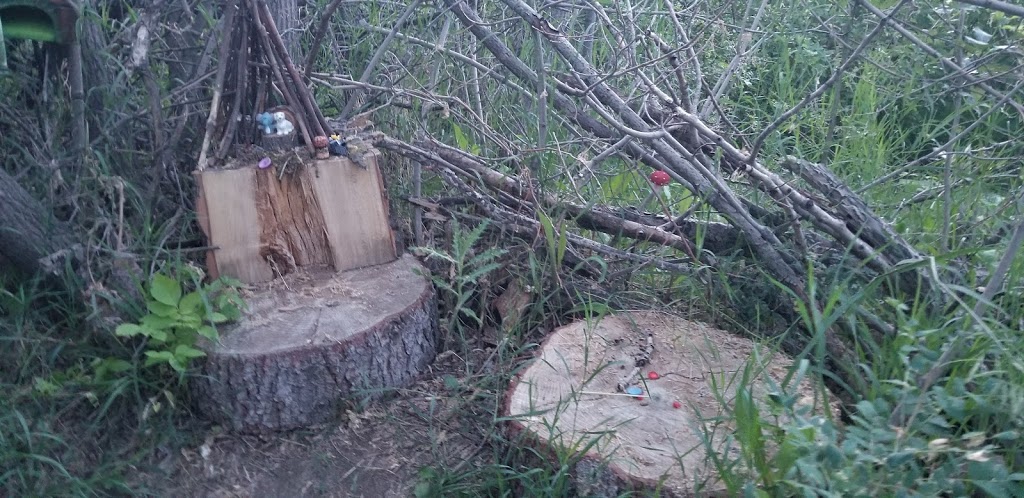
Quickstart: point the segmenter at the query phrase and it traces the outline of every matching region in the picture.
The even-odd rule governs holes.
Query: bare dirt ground
[[[479,380],[492,374],[467,375],[466,361],[449,350],[439,355],[426,375],[413,385],[359,409],[342,410],[336,423],[299,431],[259,436],[227,434],[215,427],[206,427],[194,438],[203,442],[154,456],[151,469],[139,475],[139,485],[158,496],[207,497],[412,497],[422,467],[439,466],[451,469],[475,465],[490,452],[487,448],[493,429],[494,393],[481,389]],[[482,372],[490,351],[477,351],[470,363],[478,365],[470,371]]]

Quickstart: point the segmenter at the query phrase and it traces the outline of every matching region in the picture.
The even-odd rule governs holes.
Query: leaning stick
[[[216,80],[214,86],[214,92],[212,100],[210,113],[207,120],[205,133],[197,166],[197,170],[201,172],[206,168],[208,160],[207,156],[217,122],[220,103],[225,76],[230,43],[222,43],[218,64],[218,70]],[[223,32],[229,37],[233,30],[235,11],[237,9],[229,7],[226,9]]]
[[[275,79],[279,83],[281,92],[284,96],[289,106],[292,106],[296,110],[303,109],[299,101],[292,91],[287,81],[283,76],[281,72],[280,66],[274,53],[269,36],[267,27],[261,22],[258,8],[254,0],[248,0],[248,4],[255,23],[260,29],[256,30],[264,52],[267,58]],[[311,154],[315,152],[311,136],[307,127],[305,119],[296,119],[296,124],[299,128],[308,149]]]
[[[319,135],[325,135],[325,127],[329,129],[326,125],[326,119],[321,120],[322,116],[318,111],[312,101],[307,88],[305,86],[299,73],[292,62],[271,15],[265,1],[258,1],[259,11],[270,42],[278,52],[278,58],[295,85],[295,94],[304,111],[305,117],[312,126],[312,130]]]
[[[231,36],[236,37],[238,42],[238,46],[235,77],[235,94],[232,100],[231,113],[227,122],[225,130],[214,158],[220,161],[225,158],[234,139],[243,98],[247,84],[248,68],[248,41],[250,30],[248,25],[242,23],[236,27]]]

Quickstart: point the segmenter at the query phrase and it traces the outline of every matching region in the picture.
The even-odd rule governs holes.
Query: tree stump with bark
[[[657,489],[661,496],[726,496],[707,456],[707,447],[698,435],[702,422],[714,427],[714,418],[724,413],[718,395],[731,405],[746,367],[751,365],[753,399],[761,408],[770,384],[781,385],[792,359],[757,347],[753,342],[707,325],[656,312],[636,312],[567,325],[555,331],[542,346],[536,359],[508,389],[501,416],[511,419],[510,430],[520,443],[535,446],[543,456],[585,450],[574,469],[579,496],[610,497],[629,491],[650,492]],[[711,446],[721,454],[726,451],[723,436],[733,428],[718,426]],[[802,403],[815,403],[815,389],[806,382],[797,388]]]
[[[438,342],[436,297],[423,267],[408,254],[394,262],[340,273],[304,268],[278,280],[259,285],[247,297],[249,310],[241,321],[221,331],[221,342],[203,346],[207,354],[200,375],[190,381],[198,408],[212,420],[234,431],[259,432],[297,428],[327,422],[339,415],[347,399],[378,396],[391,388],[407,385],[434,359]]]
[[[438,337],[436,299],[425,270],[412,256],[397,258],[377,152],[355,147],[351,139],[348,155],[313,160],[300,149],[290,148],[277,152],[245,150],[223,168],[197,170],[199,220],[213,248],[207,255],[210,276],[229,276],[251,285],[248,313],[241,321],[221,331],[221,342],[204,346],[207,357],[192,386],[199,409],[211,419],[235,431],[252,432],[291,429],[326,422],[336,416],[347,398],[373,396],[410,382],[434,359]]]

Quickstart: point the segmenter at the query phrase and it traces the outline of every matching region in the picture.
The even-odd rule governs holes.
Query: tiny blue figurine
[[[274,116],[270,113],[265,112],[257,115],[256,120],[261,129],[265,135],[270,135],[275,133],[274,125],[275,121]]]
[[[328,146],[328,150],[331,155],[338,156],[346,156],[348,153],[347,146],[345,142],[341,140],[340,136],[336,135],[332,135],[329,141]]]

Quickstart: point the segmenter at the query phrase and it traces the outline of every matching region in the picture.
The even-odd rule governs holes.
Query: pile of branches
[[[536,210],[563,212],[582,228],[662,245],[678,250],[672,259],[627,252],[575,234],[568,234],[569,246],[580,252],[640,263],[671,272],[695,275],[699,269],[720,269],[716,255],[745,250],[771,277],[791,291],[788,320],[797,323],[793,301],[824,308],[813,288],[813,271],[841,260],[857,271],[861,286],[880,282],[890,295],[942,309],[950,291],[939,280],[933,264],[873,211],[859,195],[823,165],[794,155],[770,160],[761,154],[765,141],[787,121],[834,86],[908,2],[904,0],[884,12],[867,2],[859,2],[878,19],[828,79],[749,140],[742,137],[701,73],[698,56],[673,2],[665,3],[676,29],[677,44],[670,44],[653,32],[640,33],[634,25],[628,44],[624,35],[611,38],[623,68],[615,72],[592,66],[579,33],[565,33],[522,0],[503,0],[504,7],[527,25],[545,50],[553,50],[561,71],[550,71],[551,63],[522,59],[522,42],[492,30],[498,20],[482,18],[469,1],[443,0],[443,6],[501,66],[491,75],[509,87],[536,96],[539,125],[557,121],[605,149],[582,166],[585,171],[615,155],[667,173],[729,224],[694,219],[694,209],[658,216],[597,205],[570,202],[542,192],[531,178],[529,159],[509,146],[502,163],[426,138],[413,143],[382,137],[377,146],[397,152],[433,169],[450,187],[462,192],[489,218],[518,234],[540,233]],[[843,333],[829,333],[826,341],[833,364],[857,364]],[[879,336],[893,335],[893,327],[855,302],[846,310],[857,315]],[[956,66],[950,69],[1000,102],[1020,110],[1015,100]],[[323,74],[322,78],[360,89],[385,92],[389,89]],[[582,7],[608,26],[615,24],[599,4],[590,1]],[[615,87],[613,80],[627,74],[635,78],[638,89]],[[638,60],[636,42],[658,54],[651,60]],[[482,71],[491,69],[450,50],[447,54]],[[474,110],[474,104],[449,99],[443,104],[453,103]],[[839,332],[852,325],[841,320],[831,326]],[[663,73],[651,77],[652,68],[663,68]]]
[[[766,128],[746,151],[726,138],[726,134],[709,125],[696,111],[679,54],[686,54],[649,34],[668,59],[679,87],[671,90],[660,86],[642,72],[637,73],[656,105],[650,105],[644,114],[626,101],[620,90],[609,85],[603,72],[592,66],[563,34],[523,1],[509,0],[503,2],[539,33],[572,71],[544,79],[512,51],[464,1],[448,0],[445,4],[477,38],[512,74],[531,85],[543,84],[557,112],[573,121],[577,126],[654,169],[667,172],[726,219],[740,232],[766,269],[803,299],[807,299],[807,262],[814,257],[812,241],[802,228],[805,222],[838,244],[822,246],[826,249],[846,248],[877,274],[893,273],[895,263],[922,256],[868,208],[864,202],[825,168],[793,157],[779,163],[806,183],[802,188],[782,177],[757,158],[765,138],[779,126],[775,123]],[[778,219],[735,192],[722,175],[745,174],[752,186],[769,195],[775,204],[769,208],[783,213],[784,227],[768,225],[765,221]],[[930,276],[907,273],[903,280],[911,293],[920,285],[927,286]],[[878,29],[861,42],[865,47],[885,23],[880,23]],[[628,47],[619,47],[625,54]]]
[[[803,183],[785,179],[757,157],[764,139],[779,126],[774,122],[748,148],[734,143],[696,110],[693,96],[699,93],[687,78],[683,60],[696,60],[692,45],[674,48],[650,32],[651,43],[660,48],[679,87],[666,89],[640,71],[636,72],[651,99],[642,111],[626,100],[621,90],[610,85],[606,74],[591,65],[565,34],[521,0],[505,0],[505,5],[539,34],[571,71],[547,75],[520,58],[466,1],[446,0],[444,5],[523,86],[545,92],[559,117],[605,144],[605,150],[589,163],[594,164],[614,154],[625,155],[655,170],[667,173],[728,221],[729,225],[693,221],[691,212],[671,214],[670,218],[633,215],[615,209],[566,203],[551,196],[539,196],[528,180],[505,175],[487,166],[487,160],[429,139],[414,145],[386,138],[379,145],[433,166],[446,182],[469,195],[492,219],[527,226],[537,222],[524,214],[524,207],[560,207],[581,226],[676,248],[687,262],[678,263],[618,250],[583,238],[570,236],[572,244],[617,257],[641,260],[662,269],[690,273],[697,267],[717,267],[716,255],[740,245],[757,256],[758,263],[802,300],[808,300],[808,264],[848,251],[876,275],[893,274],[899,277],[891,283],[910,295],[931,292],[931,275],[915,270],[897,271],[897,263],[922,259],[922,255],[873,212],[862,199],[823,166],[791,156],[777,164]],[[751,186],[769,195],[773,205],[762,206],[739,193],[724,179],[730,175],[745,175]],[[709,234],[699,251],[695,242],[698,227]],[[500,195],[480,195],[481,186]],[[601,16],[608,16],[598,5],[590,5]],[[633,53],[625,45],[618,47],[622,53]],[[727,115],[720,113],[721,122],[729,123]],[[794,109],[779,121],[798,111]]]

